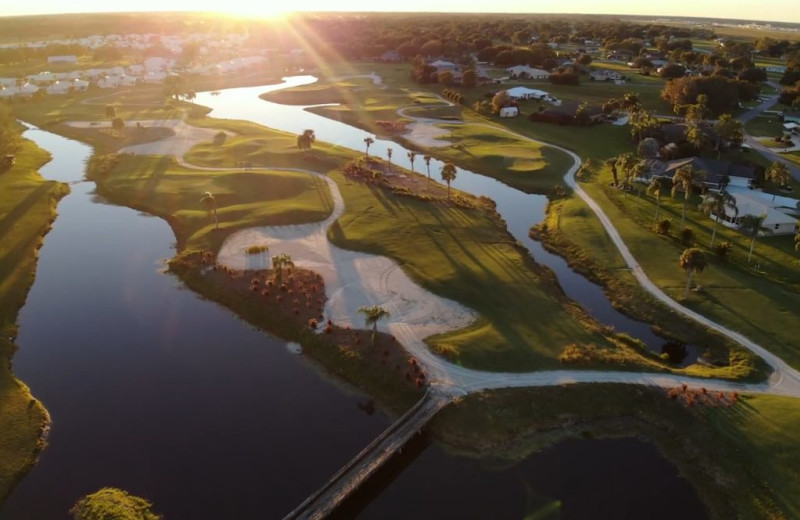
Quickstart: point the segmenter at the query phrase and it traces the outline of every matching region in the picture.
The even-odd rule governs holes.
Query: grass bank
[[[710,263],[699,279],[703,291],[692,293],[684,304],[702,314],[743,334],[781,357],[796,368],[800,368],[800,351],[796,348],[800,328],[795,311],[800,305],[800,276],[791,236],[763,237],[757,240],[752,263],[746,262],[750,240],[735,230],[729,230],[719,225],[716,242],[727,241],[733,244],[728,261],[719,261],[707,250]],[[673,199],[666,193],[662,196],[661,216],[672,219],[673,227],[672,236],[658,236],[651,229],[656,204],[653,197],[629,195],[610,187],[611,174],[603,169],[595,178],[582,184],[584,188],[609,216],[637,260],[651,279],[673,298],[681,302],[687,276],[677,263],[684,248],[676,236],[681,216],[682,198]],[[587,225],[587,209],[577,197],[572,197],[557,208],[560,218],[555,225],[578,249],[570,256],[589,255],[624,282],[631,279],[627,272],[618,269],[623,266],[616,249],[607,235]],[[696,209],[697,199],[689,204],[686,226],[694,231],[696,247],[706,249],[710,241],[713,222]],[[632,301],[627,305],[640,306],[642,302]]]
[[[715,519],[792,519],[800,514],[800,401],[792,398],[763,396],[709,395],[689,407],[683,399],[669,399],[663,390],[612,384],[593,384],[527,389],[507,389],[471,395],[443,410],[432,423],[434,433],[463,454],[482,457],[489,456],[515,461],[567,438],[640,437],[653,441],[665,457],[677,465],[681,474],[691,482]]]
[[[18,481],[33,465],[39,452],[44,448],[44,433],[49,423],[49,417],[43,405],[33,397],[28,388],[13,375],[11,359],[16,347],[13,342],[16,335],[16,318],[34,280],[38,251],[56,215],[56,205],[59,199],[69,192],[68,187],[61,183],[43,180],[37,170],[49,160],[48,153],[26,139],[17,152],[15,165],[8,170],[0,172],[0,281],[0,418],[0,504],[5,499]]]

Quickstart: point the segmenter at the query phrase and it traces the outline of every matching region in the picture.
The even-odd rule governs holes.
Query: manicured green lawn
[[[775,137],[783,135],[783,129],[782,124],[778,117],[773,115],[762,115],[754,118],[747,122],[745,126],[746,133],[756,137]]]
[[[711,263],[698,280],[703,292],[693,293],[685,304],[710,318],[738,331],[780,356],[796,368],[800,367],[800,352],[797,341],[800,330],[796,309],[800,308],[800,295],[797,290],[800,274],[791,236],[761,238],[757,241],[752,264],[746,262],[749,239],[736,231],[719,226],[717,241],[730,241],[733,246],[730,263],[713,262],[712,253],[707,253]],[[603,208],[614,223],[633,254],[652,280],[676,300],[682,300],[687,277],[677,264],[683,247],[672,240],[657,236],[649,228],[656,208],[651,197],[630,195],[626,198],[622,192],[608,187],[611,175],[604,171],[594,182],[584,184],[584,188]],[[604,234],[574,232],[573,220],[563,220],[560,228],[582,249],[615,266],[619,265],[613,244]],[[697,200],[692,200],[687,215],[687,227],[693,229],[698,247],[706,247],[710,241],[712,221],[696,210]],[[661,215],[673,221],[673,237],[679,224],[682,199],[674,200],[666,193],[663,198]]]
[[[464,452],[514,461],[519,460],[565,438],[643,437],[653,441],[665,457],[677,465],[679,472],[691,482],[715,519],[799,518],[800,512],[800,399],[771,396],[744,396],[731,406],[697,405],[691,408],[667,398],[664,391],[621,385],[596,384],[530,389],[507,389],[472,395],[445,409],[433,422],[433,432]]]
[[[165,218],[173,228],[180,249],[203,249],[218,250],[225,238],[235,231],[255,226],[297,224],[324,220],[331,212],[333,205],[327,185],[313,176],[299,172],[267,170],[206,172],[186,169],[175,164],[170,158],[158,156],[134,156],[125,158],[107,174],[94,177],[100,191],[112,201]],[[216,200],[220,229],[216,230],[200,200],[206,191],[211,192]]]
[[[572,159],[561,151],[524,140],[499,128],[490,128],[476,124],[444,125],[439,126],[452,132],[447,138],[453,143],[452,147],[428,149],[430,153],[443,160],[450,160],[460,166],[495,178],[522,191],[530,193],[548,193],[554,185],[562,185],[565,172],[573,165]]]
[[[15,320],[34,280],[38,249],[56,214],[56,202],[69,191],[67,186],[60,183],[43,180],[37,171],[49,158],[47,153],[29,141],[25,141],[16,154],[16,165],[0,174],[0,282],[0,419],[0,504],[16,482],[33,464],[37,451],[44,445],[40,435],[50,419],[41,403],[34,401],[29,389],[12,374],[9,361],[15,349],[13,338],[16,334]]]

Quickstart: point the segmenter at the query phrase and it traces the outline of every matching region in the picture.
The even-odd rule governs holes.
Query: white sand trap
[[[333,245],[326,238],[327,229],[344,211],[343,200],[336,184],[325,176],[309,172],[323,179],[328,183],[335,205],[334,211],[325,221],[305,225],[251,228],[234,234],[225,241],[218,255],[218,262],[237,269],[245,269],[247,265],[247,248],[254,245],[268,245],[270,257],[287,252],[297,266],[307,268],[320,274],[325,282],[328,298],[323,315],[338,325],[364,328],[364,318],[356,312],[360,306],[379,305],[391,312],[391,318],[378,324],[379,330],[394,334],[403,345],[424,361],[433,357],[421,340],[427,336],[465,327],[475,320],[476,314],[462,305],[435,295],[419,286],[404,273],[397,263],[385,257],[344,250]]]
[[[407,132],[402,136],[410,141],[420,147],[446,147],[451,146],[451,142],[447,140],[439,139],[443,136],[449,136],[451,131],[436,126],[436,123],[423,120],[418,120],[417,122],[406,125]]]
[[[129,146],[120,150],[121,153],[130,153],[140,155],[163,155],[181,157],[198,144],[210,142],[220,130],[193,126],[186,124],[182,119],[156,120],[126,121],[126,126],[131,127],[136,125],[137,123],[143,127],[161,127],[171,129],[174,135],[158,141]],[[66,123],[70,126],[81,128],[107,128],[111,126],[110,122],[105,121],[101,122],[72,122]],[[233,133],[225,132],[229,137]]]

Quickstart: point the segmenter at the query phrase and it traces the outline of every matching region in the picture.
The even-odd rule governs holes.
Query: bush
[[[123,119],[120,117],[114,117],[111,122],[111,125],[113,129],[117,130],[121,130],[125,127],[125,123]]]
[[[103,488],[98,491],[82,498],[74,505],[70,512],[75,520],[159,520],[163,517],[151,511],[151,504],[142,498],[131,495],[124,491],[116,488]]]
[[[219,131],[219,132],[215,134],[213,140],[213,144],[216,146],[221,146],[225,144],[227,138],[227,134],[223,131]]]
[[[681,229],[681,234],[680,236],[682,244],[687,247],[692,247],[694,244],[694,233],[692,229],[688,228]]]
[[[730,253],[732,246],[730,242],[724,241],[726,242],[721,242],[715,245],[713,249],[714,253],[720,261],[726,261]]]
[[[661,235],[668,235],[671,227],[671,220],[667,218],[663,218],[653,224],[653,231]]]

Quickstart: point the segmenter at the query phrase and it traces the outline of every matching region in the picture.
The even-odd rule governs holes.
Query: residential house
[[[550,72],[541,69],[535,68],[525,65],[521,65],[508,68],[506,70],[510,77],[516,79],[536,79],[538,80],[547,79],[551,76]]]
[[[784,111],[782,114],[782,119],[784,123],[793,123],[800,124],[800,111]]]
[[[619,81],[624,79],[623,74],[617,71],[606,69],[595,69],[590,72],[590,77],[592,81]]]
[[[380,57],[380,61],[384,62],[393,63],[402,61],[402,57],[398,51],[394,50],[390,50],[383,53]]]
[[[762,234],[779,235],[795,234],[797,230],[797,217],[789,214],[780,206],[768,198],[761,192],[736,190],[731,193],[736,202],[736,211],[726,208],[725,215],[718,217],[712,215],[711,219],[717,219],[725,226],[735,228],[739,226],[743,216],[748,215],[764,216],[763,226],[770,231]]]
[[[542,100],[550,96],[548,93],[542,90],[535,89],[519,86],[506,90],[507,95],[513,100],[517,101],[520,100],[528,100],[532,99],[537,100]]]
[[[8,86],[0,89],[0,97],[4,98],[21,97],[27,97],[31,96],[40,90],[40,87],[31,83],[26,83],[21,86]]]
[[[61,95],[69,93],[72,87],[71,82],[56,81],[50,85],[46,87],[46,91],[48,95]]]
[[[579,109],[583,103],[572,100],[564,100],[557,105],[532,113],[529,117],[532,121],[547,122],[562,125],[591,124],[600,122],[604,115],[601,105],[591,104],[586,104],[583,113],[584,122],[581,119]]]
[[[654,177],[672,180],[676,172],[680,167],[689,165],[704,173],[705,177],[700,182],[710,189],[722,189],[728,187],[750,188],[756,179],[757,174],[755,166],[732,163],[728,161],[706,158],[688,157],[664,162],[657,160],[647,161],[645,174],[641,180],[645,181]]]

